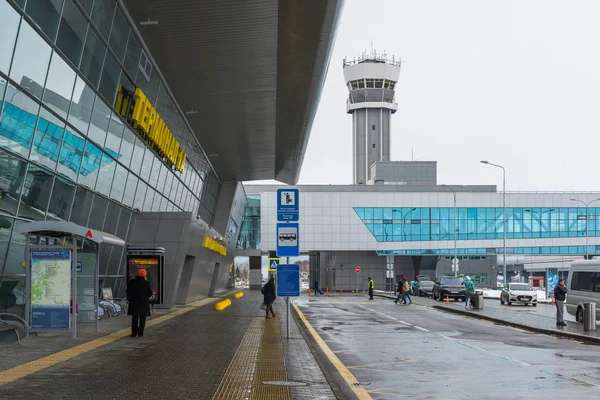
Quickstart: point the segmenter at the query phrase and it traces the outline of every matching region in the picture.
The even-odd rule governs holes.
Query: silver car
[[[506,303],[510,306],[514,303],[518,303],[527,305],[527,303],[537,307],[537,294],[528,284],[524,283],[509,283],[508,286],[503,289],[500,296],[500,301],[502,305]]]

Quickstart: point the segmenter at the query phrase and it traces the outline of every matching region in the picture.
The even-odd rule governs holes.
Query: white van
[[[566,297],[566,307],[568,313],[575,316],[578,322],[583,322],[583,303],[592,302],[596,302],[596,319],[600,321],[600,262],[597,260],[590,260],[588,261],[579,261],[571,264],[568,278],[566,283],[568,290]]]

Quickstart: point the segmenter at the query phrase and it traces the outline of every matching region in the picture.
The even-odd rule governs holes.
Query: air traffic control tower
[[[386,54],[378,54],[373,50],[370,54],[364,53],[360,58],[352,60],[343,59],[344,75],[349,94],[347,102],[347,113],[352,114],[353,120],[353,166],[354,184],[367,184],[370,179],[371,165],[377,161],[390,161],[390,147],[391,115],[397,111],[398,106],[394,99],[395,89],[400,74],[400,59],[388,59]]]

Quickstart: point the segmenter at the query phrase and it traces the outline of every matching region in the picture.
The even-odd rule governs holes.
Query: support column
[[[394,255],[387,255],[386,258],[386,281],[385,290],[388,291],[394,291]]]
[[[262,256],[249,256],[249,282],[250,290],[260,290],[262,286]]]

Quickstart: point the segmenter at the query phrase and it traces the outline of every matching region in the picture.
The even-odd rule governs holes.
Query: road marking
[[[405,321],[400,320],[384,313],[372,309],[361,305],[358,306],[360,307],[371,312],[375,313],[387,318],[408,326],[412,326],[413,325]]]
[[[491,355],[500,359],[514,363],[523,366],[531,366],[531,364],[526,363],[522,361],[490,352],[487,350],[477,346],[468,344],[464,342],[456,340],[456,343],[466,347],[472,349]]]
[[[131,334],[131,328],[125,328],[74,347],[54,353],[50,355],[15,367],[4,371],[0,372],[0,387],[12,382],[48,368],[60,363],[74,358],[116,341]],[[170,313],[148,321],[145,327],[150,327],[166,321],[215,301],[215,298],[206,298],[190,306],[184,307]]]
[[[364,388],[359,386],[359,383],[352,373],[341,361],[334,353],[312,326],[297,305],[293,301],[292,304],[299,317],[306,327],[315,341],[349,386],[359,400],[372,400],[372,398]]]
[[[414,326],[414,328],[415,328],[422,331],[426,332],[430,332],[430,330],[417,326]]]

